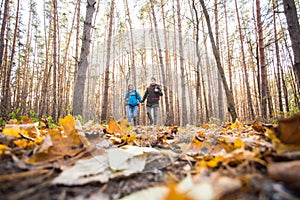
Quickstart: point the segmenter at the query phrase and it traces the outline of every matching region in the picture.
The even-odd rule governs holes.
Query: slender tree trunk
[[[297,85],[299,91],[300,86],[300,29],[299,20],[297,14],[296,6],[294,0],[283,0],[284,10],[288,26],[288,29],[292,45],[292,48],[294,52],[294,64],[293,66],[294,72],[297,78]],[[300,103],[298,103],[298,107],[300,110]],[[298,94],[300,94],[300,93],[298,90]]]
[[[276,22],[275,9],[277,5],[276,4],[275,0],[272,0],[272,5],[273,17],[273,21],[274,39],[275,49],[276,57],[277,75],[277,81],[278,95],[279,109],[282,115],[284,111],[283,108],[282,94],[281,77],[281,70],[280,72],[281,67],[281,63],[279,49],[278,41],[277,30]]]
[[[217,74],[218,85],[217,89],[218,87],[218,118],[222,121],[224,120],[223,103],[223,88],[221,79],[219,75]],[[219,36],[219,25],[218,20],[219,22],[218,9],[218,0],[214,0],[214,6],[215,24],[215,35],[216,47],[220,53]]]
[[[85,20],[83,30],[83,37],[81,50],[80,61],[78,64],[78,72],[76,78],[74,91],[73,100],[73,115],[79,115],[83,116],[84,98],[84,94],[86,78],[86,71],[88,67],[89,63],[88,62],[88,58],[90,51],[91,32],[93,15],[95,11],[95,7],[96,1],[94,0],[87,0],[87,7]]]
[[[57,50],[57,11],[57,0],[52,0],[53,6],[53,14],[54,12],[53,19],[54,17],[53,22],[53,77],[52,95],[53,95],[52,98],[53,98],[52,105],[52,115],[53,119],[57,120],[57,83],[58,85],[57,76],[58,71]]]
[[[108,33],[107,50],[106,63],[105,76],[104,91],[102,105],[101,120],[108,120],[108,115],[107,117],[108,111],[108,98],[109,82],[110,76],[109,78],[110,72],[109,74],[110,68],[110,57],[112,38],[113,21],[114,17],[115,1],[116,0],[111,0],[110,17],[109,28]]]
[[[161,73],[162,80],[163,84],[164,97],[166,109],[167,116],[166,117],[166,124],[169,125],[169,116],[168,118],[169,110],[169,105],[168,94],[168,90],[166,78],[164,66],[163,59],[162,50],[160,41],[160,37],[158,31],[158,27],[155,12],[153,2],[153,0],[150,0],[151,7],[153,19],[155,31],[156,37],[156,41],[158,49],[159,62]]]
[[[227,98],[227,102],[228,110],[231,115],[233,121],[235,121],[237,119],[237,115],[234,102],[233,96],[229,89],[226,79],[225,75],[224,70],[221,65],[220,58],[220,56],[214,40],[214,39],[210,22],[209,16],[205,5],[204,0],[200,0],[200,2],[202,6],[207,25],[212,46],[214,55],[216,60],[219,73],[223,82],[224,90],[225,88],[225,93]]]
[[[242,63],[244,71],[244,74],[246,86],[247,96],[248,106],[250,110],[250,118],[253,119],[254,119],[254,111],[253,107],[251,94],[249,82],[248,73],[245,56],[245,54],[243,40],[241,25],[239,14],[238,6],[237,4],[237,0],[235,0],[236,16],[237,14],[238,28],[240,41],[241,49],[242,59]]]
[[[167,82],[162,84],[164,84],[164,95],[166,96],[165,100],[166,108],[166,118],[165,125],[168,126],[173,125],[174,123],[174,116],[173,105],[172,92],[170,91],[171,87],[172,74],[170,72],[171,63],[170,65],[169,47],[167,33],[166,23],[164,5],[164,1],[162,0],[161,1],[162,16],[163,24],[164,35],[165,53],[165,63],[166,75],[163,81],[165,81]]]
[[[9,6],[10,2],[9,0],[5,0],[4,5],[4,12],[1,25],[0,40],[0,70],[2,69],[3,55],[5,43],[5,37],[4,39],[5,34],[6,26],[9,14]]]
[[[130,37],[131,53],[131,66],[132,76],[133,84],[134,84],[136,88],[137,86],[137,82],[136,71],[135,60],[134,43],[135,42],[133,36],[133,31],[132,22],[129,10],[130,10],[128,4],[128,0],[125,1],[126,10],[126,14],[128,17],[128,22],[130,30]]]
[[[74,84],[76,81],[77,74],[79,61],[78,54],[79,44],[80,32],[80,28],[81,24],[80,24],[81,4],[81,0],[77,0],[78,2],[77,13],[76,30],[76,38],[75,45],[76,43],[75,48],[75,62],[76,60],[75,64],[74,77]]]
[[[195,17],[195,22],[196,20],[195,27],[195,32],[196,50],[197,59],[196,68],[196,105],[197,105],[196,109],[197,115],[197,119],[196,123],[203,123],[203,117],[200,113],[202,109],[201,96],[201,81],[200,77],[201,77],[200,69],[201,59],[199,41],[199,21],[198,12],[196,8],[195,1],[196,0],[192,0],[192,6],[194,11]]]
[[[263,34],[261,17],[260,8],[260,0],[256,0],[256,13],[257,21],[258,37],[259,55],[259,59],[261,75],[261,97],[262,113],[262,117],[265,119],[267,119],[267,97],[268,99],[267,92],[267,73],[265,57],[264,48]]]
[[[232,61],[230,47],[229,39],[228,24],[228,20],[227,11],[226,2],[222,5],[224,5],[225,24],[226,36],[227,55],[228,68],[229,76],[229,87],[231,92],[233,92],[232,70]]]
[[[208,120],[212,117],[213,113],[213,106],[212,93],[213,95],[212,89],[211,72],[211,65],[209,61],[209,56],[207,44],[207,37],[205,32],[203,31],[202,30],[203,34],[203,39],[205,55],[206,74],[207,76],[207,88],[208,92],[207,93],[207,106],[206,108],[208,112],[207,119]],[[202,20],[202,29],[205,30],[204,25],[204,20]],[[203,68],[202,66],[202,73],[204,73]]]
[[[181,84],[182,100],[181,104],[182,110],[182,124],[180,125],[185,126],[187,123],[187,117],[186,92],[186,87],[185,72],[186,74],[184,67],[184,56],[183,49],[182,32],[181,15],[181,11],[180,2],[181,1],[177,0],[177,17],[179,42],[179,46],[180,62],[181,80]]]
[[[3,100],[3,104],[5,108],[6,106],[6,111],[4,115],[2,116],[8,116],[8,115],[11,111],[11,94],[10,96],[11,91],[9,90],[11,90],[10,86],[12,69],[14,61],[15,51],[16,47],[16,43],[19,20],[19,12],[20,0],[18,0],[17,3],[16,17],[14,31],[12,48],[11,52],[10,61],[8,64],[8,68],[6,72],[6,79],[4,95]]]

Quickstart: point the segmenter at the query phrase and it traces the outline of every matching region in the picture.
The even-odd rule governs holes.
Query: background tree
[[[84,94],[86,78],[86,73],[88,65],[88,56],[90,52],[90,46],[91,36],[90,31],[91,33],[93,15],[95,11],[95,7],[96,1],[94,0],[87,0],[87,5],[86,16],[84,24],[83,33],[82,45],[81,49],[80,60],[78,64],[78,70],[76,78],[74,91],[73,100],[73,115],[83,115],[84,101],[85,92]]]

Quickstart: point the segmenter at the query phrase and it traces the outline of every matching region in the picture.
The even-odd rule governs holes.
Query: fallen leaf
[[[279,132],[279,138],[282,143],[289,144],[295,144],[300,145],[300,113],[299,113],[284,119],[279,120],[278,130]]]
[[[300,173],[299,175],[300,169],[300,161],[298,160],[296,161],[285,162],[279,163],[273,163],[268,166],[268,173],[269,177],[277,181],[283,182],[287,185],[293,188],[300,189]]]

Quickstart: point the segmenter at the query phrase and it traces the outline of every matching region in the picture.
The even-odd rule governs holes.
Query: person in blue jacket
[[[127,108],[128,122],[131,122],[133,118],[133,125],[136,126],[137,124],[137,118],[136,120],[138,113],[138,106],[139,102],[142,103],[142,100],[140,95],[134,88],[133,84],[129,84],[128,86],[128,90],[125,95],[125,102],[127,102]]]

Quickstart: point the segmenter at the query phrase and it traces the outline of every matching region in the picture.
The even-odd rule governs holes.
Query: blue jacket
[[[138,102],[142,102],[142,100],[140,94],[135,90],[130,91],[126,92],[125,97],[125,101],[128,103],[126,104],[133,107],[138,105]]]

